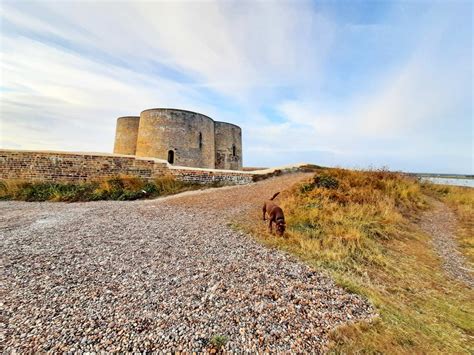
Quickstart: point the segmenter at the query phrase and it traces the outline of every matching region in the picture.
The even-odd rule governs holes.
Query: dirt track
[[[168,198],[133,202],[45,203],[0,202],[0,243],[4,270],[1,277],[3,300],[4,350],[35,351],[125,351],[162,350],[206,351],[210,349],[209,339],[214,335],[227,336],[226,351],[323,351],[329,330],[344,322],[370,318],[373,314],[370,306],[362,299],[335,286],[331,280],[283,254],[259,245],[249,237],[228,227],[229,218],[259,208],[263,199],[305,177],[302,173],[267,180],[251,185],[188,193]]]
[[[431,199],[433,208],[424,213],[421,223],[421,226],[424,231],[432,236],[432,240],[436,251],[442,260],[444,270],[452,277],[466,284],[471,287],[474,287],[474,271],[470,269],[467,261],[458,249],[457,243],[454,235],[457,222],[455,215],[448,206],[437,200]]]

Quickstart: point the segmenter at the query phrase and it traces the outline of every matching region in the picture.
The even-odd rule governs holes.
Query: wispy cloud
[[[186,108],[240,124],[244,130],[244,160],[247,165],[281,164],[304,160],[328,164],[357,166],[384,165],[399,169],[420,169],[472,172],[472,5],[468,2],[438,3],[380,3],[368,10],[364,4],[267,1],[247,3],[202,1],[190,2],[5,2],[0,7],[2,22],[1,47],[1,147],[108,151],[112,149],[115,118],[122,115],[138,114],[142,109],[161,106]]]

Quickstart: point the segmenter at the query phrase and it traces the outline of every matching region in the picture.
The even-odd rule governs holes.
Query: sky
[[[0,148],[21,149],[113,152],[116,117],[139,114],[144,109],[158,107],[182,108],[242,126],[244,166],[268,167],[303,162],[352,168],[383,168],[413,172],[474,173],[473,82],[473,6],[471,1],[244,1],[2,1],[0,5]]]

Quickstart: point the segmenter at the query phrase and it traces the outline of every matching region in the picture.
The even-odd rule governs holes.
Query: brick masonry
[[[95,153],[86,153],[43,151],[25,151],[0,149],[0,179],[31,181],[70,182],[79,182],[99,180],[117,176],[133,176],[147,179],[151,179],[167,175],[173,176],[178,180],[205,184],[210,183],[239,184],[246,184],[286,172],[292,172],[298,170],[298,166],[249,172],[230,170],[207,169],[173,166],[163,160],[152,158],[142,158],[126,155]]]
[[[254,177],[252,174],[248,174],[230,171],[224,171],[216,170],[212,171],[208,170],[202,170],[192,169],[181,167],[174,167],[170,169],[172,174],[177,180],[189,182],[195,182],[205,184],[219,183],[228,184],[246,184],[250,183],[254,181]]]
[[[132,156],[92,153],[73,153],[65,152],[31,151],[0,150],[0,179],[15,179],[29,181],[88,181],[107,178],[120,175],[136,176],[143,178],[152,178],[164,175],[168,170],[166,162],[161,162],[154,159],[138,159]]]

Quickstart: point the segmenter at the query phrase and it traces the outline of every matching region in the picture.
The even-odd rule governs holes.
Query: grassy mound
[[[292,253],[311,265],[329,272],[339,284],[368,298],[377,307],[380,317],[375,322],[358,324],[341,327],[331,335],[333,351],[339,353],[367,352],[402,353],[467,353],[472,351],[472,337],[474,333],[474,293],[466,286],[449,279],[442,270],[441,263],[430,242],[430,238],[417,227],[416,222],[424,208],[429,208],[427,193],[437,195],[436,186],[422,185],[415,180],[400,174],[383,171],[355,171],[339,169],[321,169],[311,179],[284,192],[279,202],[285,213],[288,227],[286,239],[268,235],[267,226],[261,223],[243,226],[257,235],[263,243]],[[459,204],[458,198],[464,201],[467,207],[463,209],[466,219],[473,220],[473,196],[467,197],[462,191],[457,194],[447,192],[445,198],[455,205]]]
[[[383,251],[379,241],[390,239],[398,230],[404,219],[403,213],[422,208],[424,204],[419,185],[397,174],[381,171],[364,173],[346,170],[325,170],[314,176],[312,180],[302,184],[286,195],[282,205],[287,215],[287,222],[290,227],[288,233],[292,241],[297,243],[302,249],[316,253],[321,264],[339,269],[360,264],[384,264]]]
[[[184,191],[202,188],[202,185],[187,183],[175,180],[171,177],[163,177],[148,181],[146,180],[134,177],[115,177],[105,180],[92,182],[76,183],[25,182],[8,180],[0,180],[0,200],[44,201],[62,201],[71,202],[105,200],[133,200],[145,198],[151,198],[163,195],[168,195],[178,193]]]

